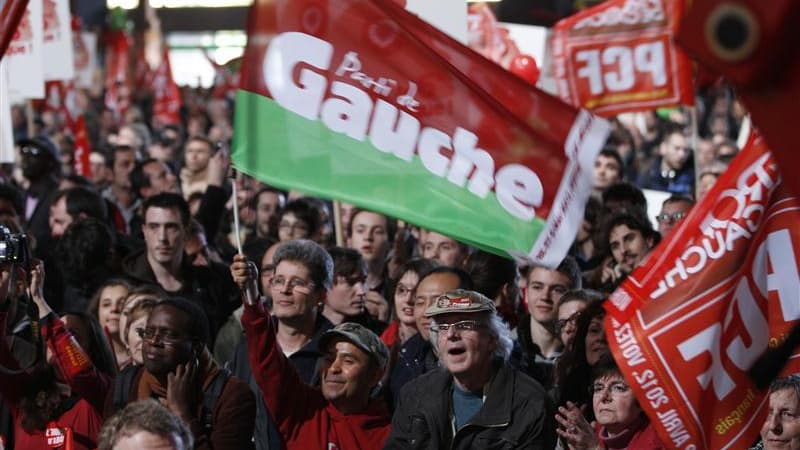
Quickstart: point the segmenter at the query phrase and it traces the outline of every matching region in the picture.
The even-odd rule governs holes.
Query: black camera
[[[23,233],[18,234],[14,234],[6,227],[0,224],[0,264],[6,263],[9,264],[17,264],[27,268],[29,264],[29,260],[27,236]]]

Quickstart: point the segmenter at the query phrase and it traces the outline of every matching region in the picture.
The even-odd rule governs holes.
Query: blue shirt
[[[460,390],[454,383],[452,395],[455,425],[455,429],[458,430],[474,417],[481,408],[483,404],[483,395],[482,391],[478,393]]]

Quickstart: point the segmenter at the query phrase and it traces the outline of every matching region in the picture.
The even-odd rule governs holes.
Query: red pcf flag
[[[552,68],[559,96],[568,104],[589,109],[598,114],[609,116],[624,112],[674,106],[679,104],[690,105],[694,103],[690,62],[673,41],[683,9],[683,0],[610,0],[560,21],[554,28],[551,40]]]
[[[777,347],[800,318],[798,258],[800,251],[800,205],[781,181],[775,160],[760,137],[752,137],[746,147],[706,197],[696,206],[670,238],[655,249],[645,264],[636,270],[611,297],[607,305],[606,329],[609,345],[624,375],[667,447],[681,449],[746,449],[753,443],[766,417],[766,398],[747,375],[756,361],[767,349]],[[800,371],[800,353],[794,353],[783,373]]]
[[[160,66],[154,72],[152,76],[152,82],[154,93],[154,122],[159,126],[174,124],[180,124],[180,112],[181,98],[180,91],[172,76],[168,49],[166,45],[163,48],[163,53]]]

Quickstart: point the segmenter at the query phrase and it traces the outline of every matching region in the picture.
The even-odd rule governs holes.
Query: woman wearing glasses
[[[604,355],[592,370],[592,381],[589,387],[592,403],[592,408],[596,421],[594,427],[587,421],[578,407],[570,402],[559,408],[555,418],[559,424],[557,432],[569,450],[624,449],[639,449],[658,450],[666,448],[657,435],[656,431],[639,405],[632,390],[627,384],[611,355]]]

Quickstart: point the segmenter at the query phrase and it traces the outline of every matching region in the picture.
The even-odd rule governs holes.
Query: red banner
[[[75,147],[74,152],[74,167],[76,174],[89,178],[91,177],[91,172],[90,167],[89,156],[91,152],[91,147],[86,128],[84,116],[80,116],[75,122],[75,125],[73,129],[74,137],[74,143]]]
[[[153,109],[154,121],[157,127],[173,124],[180,124],[180,114],[181,98],[180,91],[172,76],[168,48],[165,44],[164,47],[160,66],[152,73],[152,82],[154,94],[154,105]]]
[[[47,81],[45,84],[45,92],[46,96],[42,106],[42,111],[49,111],[53,113],[57,116],[60,123],[70,129],[74,129],[75,105],[75,90],[74,81]]]
[[[17,28],[25,13],[28,0],[6,0],[2,5],[0,12],[0,61],[5,53],[17,30]]]
[[[119,122],[122,116],[130,104],[130,94],[131,82],[129,74],[129,52],[131,44],[130,39],[123,31],[113,31],[108,34],[106,45],[105,106],[114,112],[115,117]]]
[[[683,0],[610,0],[560,21],[554,26],[551,44],[553,59],[552,71],[556,81],[558,94],[566,103],[589,109],[598,114],[609,116],[624,112],[674,106],[679,104],[690,105],[694,104],[690,61],[673,42],[683,10]]]
[[[744,104],[751,116],[753,122],[761,131],[781,166],[792,170],[800,165],[800,157],[795,147],[795,121],[784,119],[795,114],[800,93],[800,31],[797,25],[800,18],[800,3],[795,0],[773,0],[766,2],[755,0],[744,0],[733,2],[718,0],[699,0],[692,3],[677,38],[679,43],[705,68],[725,77],[736,90],[737,96]],[[786,182],[792,187],[795,194],[800,194],[800,177],[787,177]],[[732,26],[737,29],[737,40],[725,41],[725,30]],[[707,30],[699,34],[697,30]]]
[[[766,414],[766,399],[747,374],[764,351],[782,343],[800,317],[798,264],[796,255],[800,254],[800,205],[781,182],[775,161],[761,138],[753,137],[712,190],[692,211],[668,240],[662,243],[610,298],[606,326],[609,345],[625,376],[667,447],[682,449],[746,449],[755,441]],[[800,353],[796,353],[784,369],[784,373],[800,371]]]

